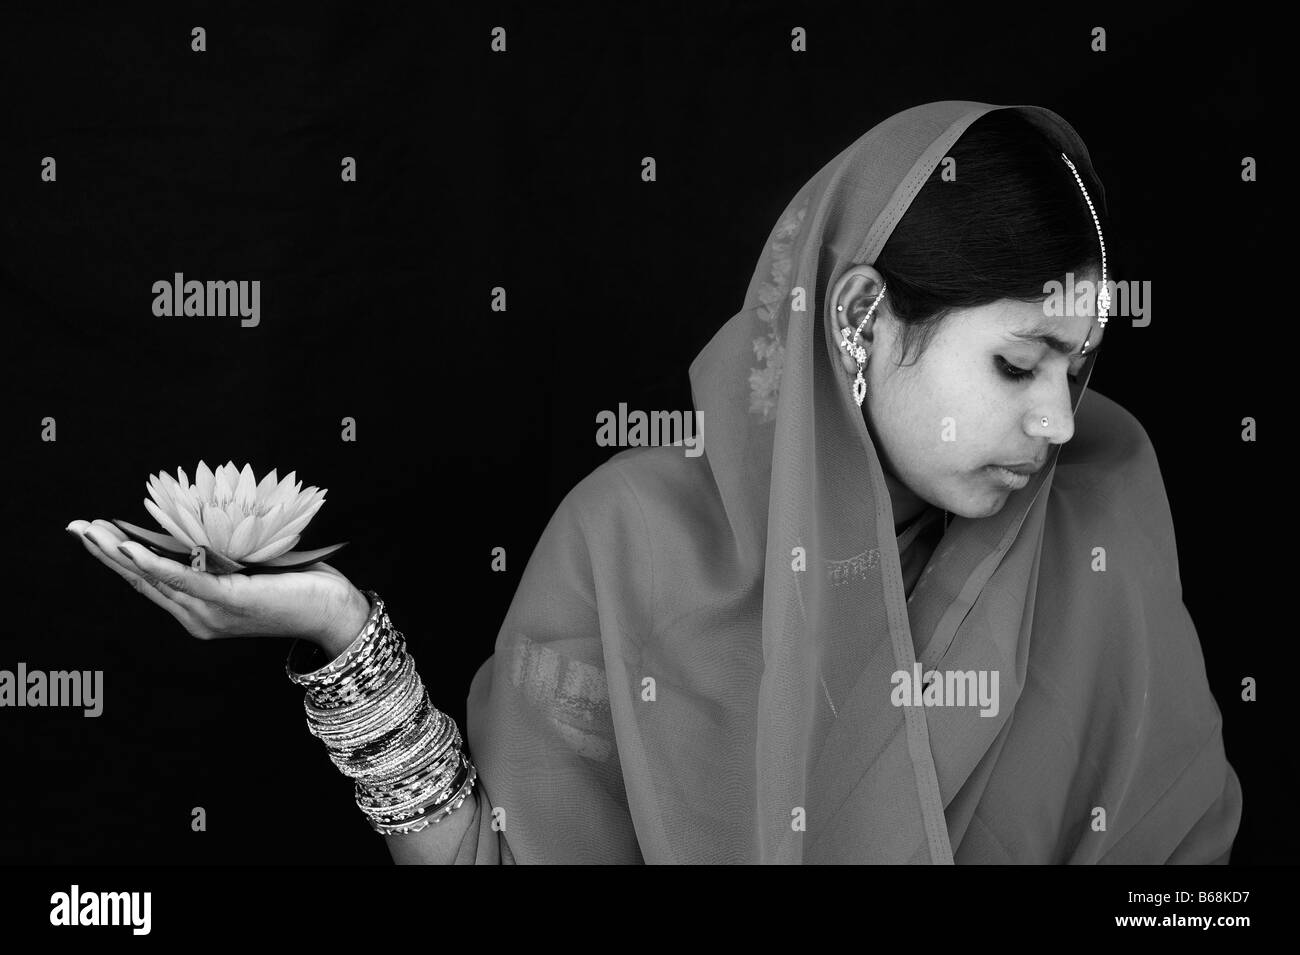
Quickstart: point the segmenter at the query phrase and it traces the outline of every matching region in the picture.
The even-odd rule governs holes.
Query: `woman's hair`
[[[947,153],[955,162],[955,180],[943,181],[941,162],[909,207],[873,265],[888,283],[887,299],[892,312],[902,324],[903,362],[913,352],[920,357],[943,319],[953,310],[978,307],[999,300],[1044,301],[1044,283],[1100,269],[1100,248],[1096,228],[1074,176],[1055,145],[1023,116],[1011,109],[986,113],[972,124]],[[1097,186],[1073,155],[1104,230],[1106,226]]]

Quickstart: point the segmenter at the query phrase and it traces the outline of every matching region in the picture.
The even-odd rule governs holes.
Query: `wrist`
[[[314,642],[318,644],[332,661],[353,643],[365,625],[372,609],[368,598],[354,586],[349,585],[349,592],[340,609],[330,615],[323,630],[313,637]]]

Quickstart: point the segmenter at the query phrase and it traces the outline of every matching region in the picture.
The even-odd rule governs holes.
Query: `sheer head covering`
[[[875,126],[830,161],[796,194],[770,233],[739,312],[718,331],[689,368],[706,453],[692,458],[679,446],[623,450],[581,482],[563,501],[534,551],[489,659],[474,678],[467,707],[467,742],[480,771],[479,804],[458,861],[884,863],[1225,861],[1240,816],[1240,788],[1223,752],[1219,713],[1208,687],[1196,633],[1183,605],[1168,504],[1150,441],[1132,415],[1094,392],[1081,407],[1096,352],[1072,384],[1075,436],[992,517],[952,521],[909,599],[904,591],[892,509],[882,464],[841,362],[829,290],[850,267],[872,263],[939,162],[971,123],[992,109],[1017,109],[1071,158],[1088,184],[1098,182],[1083,142],[1063,119],[1047,109],[949,101],[913,107]],[[999,709],[894,705],[892,676],[924,670],[998,673]],[[1110,553],[1111,572],[1094,572],[1095,547]]]

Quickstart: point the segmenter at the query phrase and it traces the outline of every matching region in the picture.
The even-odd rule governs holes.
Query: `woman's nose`
[[[1045,438],[1052,444],[1064,444],[1072,438],[1074,433],[1073,414],[1073,400],[1068,388],[1068,379],[1063,374],[1061,382],[1053,384],[1050,396],[1035,405],[1028,419],[1028,433],[1036,437]]]
[[[1063,444],[1067,442],[1073,437],[1074,429],[1072,413],[1067,405],[1063,413],[1055,415],[1049,415],[1049,423],[1043,432],[1051,444]]]

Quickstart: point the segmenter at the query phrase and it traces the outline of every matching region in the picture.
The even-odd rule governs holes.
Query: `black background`
[[[1005,14],[927,5],[676,3],[644,8],[494,6],[461,16],[269,11],[9,16],[0,48],[8,119],[0,164],[0,297],[5,319],[5,624],[0,630],[0,668],[104,670],[104,714],[92,720],[76,709],[0,709],[0,863],[387,863],[388,851],[353,804],[351,787],[305,728],[301,692],[284,678],[285,640],[198,641],[91,558],[63,528],[70,520],[119,517],[152,527],[141,502],[148,474],[234,460],[330,489],[300,548],[351,541],[331,562],[359,586],[378,589],[407,637],[433,700],[462,724],[470,677],[488,656],[528,555],[561,497],[614,450],[595,445],[595,414],[606,408],[692,408],[686,366],[738,308],[766,236],[792,194],[831,157],[886,116],[940,98],[1043,105],[1063,115],[1084,137],[1107,192],[1114,277],[1153,283],[1152,325],[1113,321],[1090,385],[1129,408],[1152,435],[1174,515],[1185,600],[1196,623],[1245,805],[1233,863],[1290,862],[1297,851],[1283,782],[1295,720],[1286,693],[1296,654],[1278,619],[1280,510],[1265,491],[1279,472],[1271,384],[1282,356],[1256,337],[1269,312],[1261,255],[1279,214],[1266,160],[1261,183],[1240,182],[1241,157],[1265,157],[1255,46],[1268,26],[1127,9]],[[236,318],[154,318],[152,283],[178,271],[198,280],[262,280],[261,326],[244,329]],[[789,51],[791,27],[807,28],[809,53]],[[1260,420],[1260,442],[1241,442],[1242,417]],[[508,29],[508,54],[490,52],[491,28]],[[1090,52],[1092,27],[1107,27],[1109,51]],[[1259,680],[1259,702],[1240,701],[1243,676]],[[358,182],[340,181],[341,157],[357,158]],[[492,287],[507,288],[509,312],[490,311]],[[358,442],[340,441],[342,417],[358,419]],[[193,806],[207,809],[208,832],[190,832]],[[40,181],[42,157],[56,157],[58,182]],[[644,155],[657,158],[658,182],[640,181]],[[191,27],[207,29],[207,52],[191,52]],[[507,548],[507,572],[491,572],[490,551]],[[57,443],[40,441],[45,416],[57,419]]]

